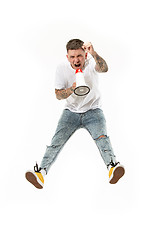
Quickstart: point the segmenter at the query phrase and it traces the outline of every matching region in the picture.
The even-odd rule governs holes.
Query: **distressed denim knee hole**
[[[101,135],[97,138],[93,140],[97,140],[107,138],[107,135]]]

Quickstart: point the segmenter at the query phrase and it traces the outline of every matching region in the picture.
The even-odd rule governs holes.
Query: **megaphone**
[[[76,87],[74,91],[74,93],[78,96],[82,96],[86,95],[90,92],[90,88],[86,85],[84,77],[83,72],[81,69],[77,69],[75,73],[76,75]]]

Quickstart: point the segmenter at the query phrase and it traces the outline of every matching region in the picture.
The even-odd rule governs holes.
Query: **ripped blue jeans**
[[[102,110],[98,108],[96,109],[86,111],[88,112],[83,113],[79,113],[71,112],[71,111],[67,109],[63,110],[63,112],[58,124],[55,134],[52,139],[51,144],[50,146],[47,146],[47,148],[41,163],[40,167],[44,169],[45,169],[47,173],[52,164],[55,160],[60,152],[62,148],[75,131],[81,128],[83,128],[87,130],[90,134],[95,142],[98,148],[106,166],[110,164],[110,162],[116,163],[115,158],[109,137],[107,136],[106,125],[106,121]]]

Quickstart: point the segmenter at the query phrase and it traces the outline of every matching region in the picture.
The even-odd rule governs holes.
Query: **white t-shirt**
[[[87,86],[88,85],[90,89],[90,91],[87,95],[83,96],[78,96],[73,93],[66,99],[66,102],[65,109],[68,109],[73,112],[82,113],[92,109],[101,108],[100,93],[98,89],[98,74],[95,69],[95,65],[96,65],[95,61],[92,56],[91,58],[86,60],[84,69],[83,70],[84,78]],[[67,60],[57,66],[56,74],[55,79],[55,89],[63,89],[70,88],[76,80],[76,76],[75,71],[71,66],[68,60]]]

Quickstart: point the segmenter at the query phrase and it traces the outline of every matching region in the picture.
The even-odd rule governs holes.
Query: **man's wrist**
[[[93,57],[94,58],[97,54],[96,50],[95,52],[94,50],[92,54],[91,54]]]

